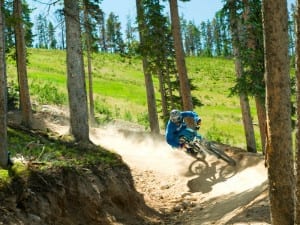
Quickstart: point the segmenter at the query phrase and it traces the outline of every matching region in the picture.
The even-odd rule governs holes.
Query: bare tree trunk
[[[147,96],[147,101],[149,118],[150,128],[152,134],[160,134],[159,125],[157,111],[155,95],[155,92],[153,84],[152,76],[148,69],[148,61],[144,55],[142,61],[143,65],[143,69],[144,73],[145,81]],[[143,45],[144,39],[143,30],[145,29],[144,26],[144,15],[142,1],[140,0],[136,0],[137,13],[138,17],[138,25],[140,40],[140,44]]]
[[[14,0],[14,15],[16,19],[15,28],[16,45],[17,67],[18,78],[20,91],[20,106],[22,114],[22,124],[25,126],[30,128],[32,125],[32,111],[29,90],[28,81],[27,77],[26,56],[26,51],[25,38],[22,19],[22,1],[20,0]]]
[[[88,73],[89,87],[88,92],[89,90],[89,108],[90,122],[93,124],[95,122],[94,105],[93,88],[93,81],[92,68],[91,55],[91,51],[89,48],[87,51]]]
[[[105,22],[104,13],[102,12],[101,16],[99,18],[99,22],[101,26],[101,28],[99,30],[99,45],[101,46],[102,50],[102,51],[107,52],[106,37],[106,33]]]
[[[242,114],[244,129],[246,140],[247,147],[246,148],[248,152],[252,152],[256,153],[257,152],[256,145],[254,130],[253,123],[251,115],[249,100],[247,96],[243,94],[240,94],[240,102]]]
[[[264,103],[259,97],[255,97],[256,108],[257,114],[258,122],[260,133],[261,143],[263,154],[265,154],[266,136],[265,127],[266,129],[266,109]]]
[[[165,83],[166,83],[163,78],[164,76],[163,72],[160,69],[158,72],[159,86],[159,88],[161,96],[161,100],[162,110],[163,118],[168,118],[169,116],[167,101],[167,96],[166,98],[167,94],[166,92]]]
[[[238,18],[237,20],[235,1],[233,0],[229,0],[228,3],[229,3],[230,17],[230,26],[232,34],[233,43],[233,47],[235,59],[235,68],[237,77],[239,78],[243,76],[243,67],[241,61],[240,47],[239,44],[240,42],[239,33]],[[240,97],[240,103],[242,114],[243,124],[245,135],[247,147],[247,151],[252,152],[256,152],[256,145],[253,125],[248,97],[245,94],[241,93],[239,97]]]
[[[263,48],[259,44],[262,37],[262,33],[261,32],[261,36],[257,36],[258,32],[255,31],[257,30],[261,30],[257,28],[257,24],[253,24],[253,18],[251,21],[251,16],[252,18],[254,14],[257,14],[255,10],[251,9],[249,4],[252,2],[253,5],[253,1],[249,2],[248,0],[243,0],[244,7],[244,11],[243,16],[245,22],[244,23],[247,29],[247,46],[249,53],[250,51],[250,56],[248,56],[247,60],[252,61],[250,60],[257,62],[258,58],[257,54],[261,53],[262,56],[263,54]],[[258,125],[259,127],[261,140],[262,150],[264,153],[265,145],[265,130],[266,118],[265,105],[264,107],[265,101],[261,99],[257,94],[255,98],[257,116],[258,120]],[[251,74],[252,72],[251,76],[258,76],[261,80],[263,86],[263,73],[264,72],[259,69],[255,68],[254,69],[252,63],[250,67]],[[264,64],[263,63],[263,59],[262,58],[260,63]],[[258,16],[261,21],[260,14],[256,16]]]
[[[185,60],[185,56],[181,37],[181,33],[180,22],[178,12],[178,5],[177,0],[169,0],[171,17],[172,31],[173,36],[174,40],[174,44],[176,57],[177,70],[178,70],[180,84],[180,88],[182,97],[183,105],[183,110],[193,110],[193,106],[191,94],[191,90],[188,78]]]
[[[4,12],[2,11],[4,7],[4,0],[0,0],[0,91],[0,144],[0,167],[5,168],[7,167],[8,158],[7,149],[7,83],[6,72],[5,51],[5,46],[4,29],[5,25],[4,20]]]
[[[297,173],[296,180],[296,193],[295,195],[296,199],[295,220],[295,224],[299,225],[300,223],[300,0],[297,0],[296,3],[296,19],[295,17],[296,23],[296,44],[295,49],[296,47],[296,78],[297,90],[296,94],[297,102],[296,100],[297,108],[297,114],[296,135],[296,175]]]
[[[69,100],[70,112],[70,117],[71,131],[76,141],[85,142],[90,142],[89,137],[88,112],[87,100],[85,79],[83,57],[83,53],[81,41],[81,34],[79,14],[79,6],[77,1],[69,0],[64,0],[65,11],[66,29],[67,53],[67,83]]]
[[[94,109],[93,87],[92,65],[92,59],[91,55],[92,53],[90,39],[91,32],[89,28],[89,22],[87,8],[88,7],[84,6],[84,21],[86,33],[85,31],[86,48],[87,54],[88,72],[88,81],[89,86],[88,91],[89,95],[89,107],[90,123],[92,124],[95,122]]]
[[[267,116],[267,144],[266,153],[268,161],[269,195],[270,200],[271,222],[274,225],[287,225],[294,224],[294,177],[292,143],[291,111],[290,90],[289,64],[288,47],[289,42],[288,35],[288,17],[287,2],[280,0],[263,0],[262,8],[263,16],[263,22],[265,53],[266,102]]]

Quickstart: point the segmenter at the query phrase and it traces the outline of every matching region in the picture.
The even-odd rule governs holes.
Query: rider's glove
[[[201,119],[199,118],[197,121],[195,128],[197,130],[201,129],[200,128],[201,123]]]
[[[197,126],[199,126],[201,125],[201,119],[198,119],[197,124],[196,122]]]

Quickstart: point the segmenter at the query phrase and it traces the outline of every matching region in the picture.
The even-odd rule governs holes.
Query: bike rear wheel
[[[206,140],[205,145],[206,147],[208,151],[209,151],[213,154],[219,159],[221,159],[229,164],[229,165],[234,166],[236,165],[236,163],[234,159],[233,159],[224,152],[225,151],[220,150],[214,142],[207,142]]]
[[[205,159],[201,158],[197,158],[197,160],[196,160],[190,164],[189,169],[189,170],[192,174],[199,175],[209,167],[209,165]]]

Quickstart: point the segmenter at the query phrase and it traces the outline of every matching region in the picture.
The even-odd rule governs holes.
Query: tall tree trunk
[[[17,66],[17,70],[20,92],[20,106],[22,114],[22,124],[25,126],[30,128],[32,125],[32,111],[29,90],[28,81],[27,77],[26,56],[26,51],[25,38],[23,26],[22,13],[22,1],[20,0],[14,0],[14,15],[16,20],[15,27],[16,49]]]
[[[243,67],[241,61],[241,56],[239,43],[240,43],[238,19],[237,20],[235,1],[233,0],[228,0],[229,7],[230,13],[230,27],[232,34],[233,44],[233,48],[235,59],[235,68],[237,77],[239,78],[243,76]],[[247,147],[247,151],[252,152],[256,152],[256,145],[254,131],[251,114],[250,109],[249,100],[247,95],[243,93],[240,93],[240,103],[242,114],[243,124],[245,135]]]
[[[256,96],[258,97],[255,97],[256,108],[257,114],[258,122],[260,133],[261,143],[263,154],[265,154],[266,138],[266,134],[265,130],[266,126],[266,110],[264,102],[262,101],[260,97]]]
[[[300,224],[300,0],[297,0],[296,3],[296,18],[295,16],[296,24],[295,30],[296,34],[296,44],[295,48],[296,52],[296,84],[297,90],[296,94],[297,102],[296,101],[297,107],[297,114],[296,135],[296,175],[297,173],[296,180],[296,206],[295,213],[296,211],[295,220],[295,224]]]
[[[67,83],[69,102],[71,131],[76,141],[86,142],[90,142],[89,137],[88,112],[87,101],[84,67],[83,53],[81,41],[81,34],[79,14],[79,5],[78,1],[68,0],[64,0],[65,12],[66,27],[67,59]]]
[[[106,34],[105,21],[104,13],[102,12],[101,16],[99,17],[99,21],[98,21],[100,25],[99,32],[99,44],[101,48],[101,51],[106,52],[107,52],[106,38]]]
[[[93,87],[92,65],[92,58],[91,56],[92,52],[91,43],[90,38],[91,40],[90,34],[91,36],[91,31],[89,28],[88,10],[86,5],[84,5],[84,18],[85,30],[85,34],[86,50],[87,54],[88,74],[88,83],[89,103],[89,107],[90,123],[92,124],[95,122],[94,109]],[[86,2],[83,4],[87,4]]]
[[[193,110],[193,106],[191,94],[191,90],[188,78],[185,60],[185,56],[181,37],[181,32],[179,15],[178,10],[178,5],[177,0],[169,0],[171,17],[172,31],[173,36],[174,40],[174,44],[176,57],[176,61],[178,73],[179,75],[180,87],[183,105],[183,110]]]
[[[249,51],[249,55],[247,55],[247,61],[251,61],[249,70],[252,77],[258,76],[261,81],[261,86],[265,85],[263,81],[264,70],[261,69],[259,65],[264,63],[262,56],[263,56],[263,47],[261,44],[263,39],[263,35],[259,25],[262,24],[261,13],[261,4],[257,4],[257,0],[243,0],[244,8],[243,16],[244,20],[244,25],[246,26],[247,34],[247,50]],[[260,93],[256,94],[255,99],[259,130],[260,130],[261,143],[263,152],[265,149],[265,129],[266,119],[265,104],[265,100],[261,100]],[[253,16],[258,17],[254,22]],[[255,24],[258,20],[261,24]],[[255,8],[253,9],[253,4],[256,4]],[[255,61],[255,67],[254,64]]]
[[[240,94],[240,103],[241,107],[242,115],[243,122],[245,135],[246,139],[246,148],[248,152],[252,152],[256,153],[257,152],[256,145],[254,130],[253,123],[251,115],[250,106],[248,96],[247,96],[244,94]]]
[[[270,200],[271,222],[274,225],[287,225],[294,224],[294,173],[293,166],[291,113],[289,65],[288,46],[288,19],[287,2],[280,0],[263,0],[262,8],[263,16],[264,42],[265,48],[266,94],[267,124],[267,140],[268,138],[266,153],[268,160],[269,196]]]
[[[94,105],[93,88],[93,82],[92,67],[92,63],[91,50],[89,49],[87,49],[87,54],[88,72],[88,76],[89,86],[88,90],[89,94],[89,108],[90,122],[93,124],[95,122]],[[90,45],[88,44],[87,44],[88,46]],[[87,42],[89,42],[88,40]]]
[[[149,118],[150,128],[152,134],[160,134],[159,125],[157,111],[155,95],[155,92],[153,84],[152,76],[148,69],[148,61],[146,57],[147,56],[141,56],[143,57],[142,61],[143,65],[144,76],[147,95],[147,101]],[[144,14],[142,2],[142,0],[136,0],[137,13],[138,21],[138,27],[140,39],[140,44],[143,45],[144,43],[144,37],[143,33],[145,29]]]
[[[169,118],[169,114],[167,102],[167,95],[165,85],[164,76],[166,76],[166,74],[163,74],[163,71],[159,69],[158,70],[159,87],[159,88],[161,96],[161,100],[162,112],[163,118]],[[166,120],[165,121],[166,123]]]
[[[4,20],[4,12],[2,11],[4,8],[4,0],[0,0],[0,91],[0,144],[0,167],[5,168],[6,168],[8,160],[7,147],[7,89],[6,72],[5,51],[5,46],[4,29],[5,25]]]

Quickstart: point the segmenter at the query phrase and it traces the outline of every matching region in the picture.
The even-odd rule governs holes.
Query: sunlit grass
[[[121,158],[117,155],[98,146],[90,145],[84,145],[72,144],[72,138],[56,136],[54,134],[40,135],[36,133],[31,135],[29,132],[8,128],[8,149],[14,157],[14,164],[9,170],[0,169],[0,188],[10,184],[14,177],[25,177],[30,175],[30,170],[31,170],[37,167],[42,170],[47,170],[54,167],[90,167],[95,165],[100,166],[100,165],[109,166],[117,166],[122,164]]]
[[[65,137],[55,136],[55,134],[39,135],[31,135],[27,132],[22,131],[13,129],[8,129],[8,148],[11,153],[18,159],[18,154],[20,154],[28,161],[43,163],[51,165],[63,164],[78,165],[90,164],[103,163],[118,163],[119,161],[118,157],[113,153],[107,151],[100,147],[88,146],[72,145],[72,138],[67,136]]]
[[[200,100],[203,106],[194,108],[201,116],[203,120],[202,133],[224,141],[229,144],[246,147],[239,100],[237,96],[229,97],[230,92],[229,89],[234,85],[236,78],[233,59],[198,57],[188,57],[186,60],[188,75],[196,89],[192,91],[192,95]],[[93,74],[93,88],[95,103],[97,111],[95,113],[100,122],[104,122],[115,119],[124,119],[139,123],[147,126],[147,107],[146,90],[141,60],[140,58],[125,59],[118,55],[102,53],[100,54],[93,54],[92,64]],[[29,83],[36,82],[41,83],[45,82],[55,87],[57,91],[67,98],[66,76],[66,55],[64,51],[56,50],[30,49],[28,71]],[[16,79],[16,73],[14,64],[8,64],[9,78]],[[253,120],[257,122],[256,113],[253,101],[251,99],[251,108]],[[156,90],[156,99],[160,99],[157,78],[154,77],[154,81]],[[48,101],[50,105],[54,101],[50,99],[51,95],[45,93],[46,98],[49,95],[49,99],[43,98],[43,104]],[[38,88],[32,88],[31,93],[33,96],[38,94]],[[164,123],[160,120],[161,132],[164,133]],[[258,132],[256,128],[256,136],[258,136]]]

